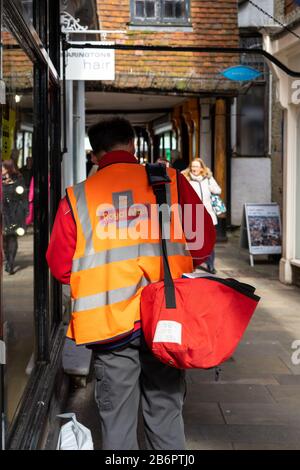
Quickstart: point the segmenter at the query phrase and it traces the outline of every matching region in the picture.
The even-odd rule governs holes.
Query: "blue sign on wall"
[[[251,67],[242,65],[238,65],[240,66],[235,66],[228,68],[221,72],[222,75],[226,78],[230,80],[237,81],[246,81],[253,80],[260,76],[263,73]]]

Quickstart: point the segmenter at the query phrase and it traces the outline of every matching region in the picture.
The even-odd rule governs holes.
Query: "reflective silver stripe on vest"
[[[86,243],[85,250],[85,255],[90,255],[94,253],[93,240],[92,233],[92,227],[88,210],[85,191],[85,182],[82,182],[76,185],[75,185],[73,189],[76,200],[76,203],[78,215],[83,231],[85,238]]]
[[[80,272],[78,271],[99,267],[109,263],[134,259],[144,256],[160,256],[160,243],[145,243],[135,245],[116,248],[100,252],[73,260],[72,267],[72,272]],[[185,243],[171,242],[168,245],[168,255],[171,256],[173,255],[190,256],[190,252],[185,249]]]
[[[73,312],[78,312],[98,308],[109,305],[126,300],[128,300],[135,295],[139,288],[143,287],[149,284],[149,281],[144,277],[142,277],[139,283],[128,287],[116,289],[104,292],[99,294],[88,296],[83,297],[75,300],[73,307]]]

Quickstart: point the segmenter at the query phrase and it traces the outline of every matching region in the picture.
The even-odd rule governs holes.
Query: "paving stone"
[[[201,403],[192,404],[187,397],[184,407],[184,417],[185,425],[189,425],[190,421],[192,424],[195,420],[202,424],[225,424],[225,421],[223,417],[222,413],[218,404],[214,403],[205,403],[201,402]]]
[[[295,351],[291,349],[291,353],[283,352],[278,355],[283,362],[294,375],[300,375],[300,365],[294,365],[292,360],[292,356],[294,352]]]
[[[272,425],[249,425],[245,424],[241,425],[202,425],[195,422],[186,428],[186,434],[191,441],[196,441],[200,442],[207,441],[213,442],[217,441],[232,443],[230,442],[253,444],[259,443],[260,445],[265,444],[281,444],[288,443],[290,446],[295,444],[300,447],[300,426]]]
[[[189,439],[189,436],[186,436],[186,444],[187,450],[234,450],[232,443],[224,441],[193,441]]]
[[[190,384],[187,388],[187,395],[186,400],[193,404],[201,402],[211,402],[254,403],[275,403],[271,395],[265,387],[260,385],[222,384],[202,384],[201,387]]]
[[[255,331],[251,328],[250,330],[250,328],[245,332],[244,337],[243,337],[245,341],[249,340],[250,341],[256,340],[258,336],[267,341],[278,341],[282,344],[285,349],[289,349],[291,344],[291,338],[288,332],[280,327],[275,328],[271,328],[267,331],[262,334],[264,335],[258,335],[257,331]]]
[[[226,423],[231,424],[265,425],[287,425],[300,426],[300,409],[292,405],[267,404],[255,403],[221,403],[220,406],[223,412]]]
[[[238,346],[236,350],[234,355],[239,357],[252,355],[251,356],[271,355],[273,356],[274,354],[278,355],[282,353],[286,353],[288,352],[279,341],[270,341],[263,339],[259,340],[253,341],[248,340],[242,341]]]
[[[300,450],[300,443],[296,444],[297,443],[290,443],[292,444],[287,443],[286,445],[278,443],[268,443],[270,444],[262,443],[251,443],[253,444],[245,443],[233,443],[233,449],[236,450],[246,450],[250,451],[259,450],[284,450],[282,451],[289,450]]]
[[[186,374],[186,378],[187,382],[192,384],[195,383],[215,383],[215,379],[216,375],[215,374],[215,369],[207,369],[209,370],[201,369],[190,369],[192,370],[188,370]]]
[[[279,383],[274,376],[266,373],[262,373],[252,372],[247,370],[243,367],[235,365],[230,368],[221,366],[221,370],[219,374],[219,379],[216,383],[215,376],[215,372],[210,370],[208,371],[200,371],[196,370],[191,372],[190,370],[187,376],[187,383],[192,384],[201,384],[205,383],[216,384],[234,384],[257,385],[278,385]]]
[[[267,387],[270,392],[274,398],[276,402],[280,403],[281,404],[289,404],[300,405],[300,382],[299,385],[270,385]]]
[[[234,355],[234,359],[236,360],[236,363],[240,368],[248,371],[248,373],[255,374],[261,374],[265,373],[272,374],[287,374],[291,373],[291,370],[282,359],[278,356],[266,356],[262,357],[256,356],[241,357]]]
[[[282,385],[299,385],[300,387],[300,376],[298,375],[288,375],[282,374],[284,375],[275,375],[274,377],[279,384]]]

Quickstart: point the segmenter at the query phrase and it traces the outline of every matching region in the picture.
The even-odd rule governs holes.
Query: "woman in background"
[[[188,180],[200,198],[211,217],[215,227],[218,223],[218,220],[212,206],[211,199],[211,194],[221,194],[221,189],[214,178],[211,171],[205,164],[202,159],[198,158],[194,158],[188,168],[181,172]],[[206,262],[207,267],[207,271],[213,274],[217,272],[214,265],[215,259],[215,251],[213,250]]]
[[[25,220],[28,208],[27,205],[24,179],[12,159],[2,161],[2,187],[3,209],[3,238],[4,252],[6,259],[5,269],[10,275],[14,273],[15,258],[17,253],[18,245],[17,237],[25,234]]]

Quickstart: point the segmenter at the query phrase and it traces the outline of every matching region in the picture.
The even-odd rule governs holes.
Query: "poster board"
[[[253,266],[253,255],[260,255],[281,254],[282,250],[282,235],[279,204],[275,203],[260,204],[256,203],[248,203],[244,205],[242,224],[241,226],[240,243],[241,247],[248,248],[250,256],[251,265]]]

